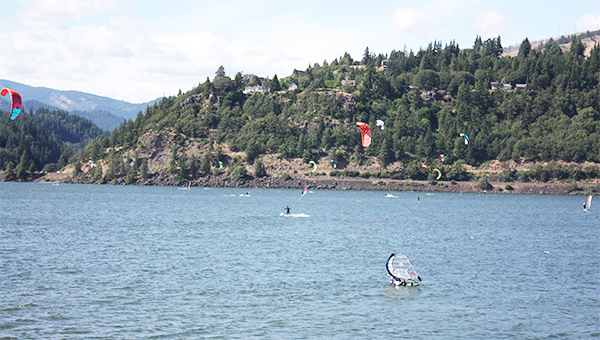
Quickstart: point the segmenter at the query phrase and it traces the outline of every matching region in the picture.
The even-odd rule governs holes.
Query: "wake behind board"
[[[280,213],[280,216],[285,217],[299,218],[310,217],[310,215],[302,214],[304,213],[298,214],[288,214]]]

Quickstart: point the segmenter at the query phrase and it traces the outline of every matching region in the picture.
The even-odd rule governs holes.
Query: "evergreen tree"
[[[141,162],[140,171],[140,177],[141,179],[145,179],[148,178],[148,163],[147,158],[143,158]]]
[[[65,149],[60,156],[58,163],[60,169],[64,168],[68,163],[68,161],[71,156],[71,154],[69,150],[67,149]]]
[[[202,160],[200,167],[200,172],[204,174],[206,174],[210,173],[211,169],[210,160],[210,154],[208,153],[206,153]]]
[[[20,161],[15,170],[17,179],[23,181],[27,181],[29,176],[28,170],[29,164],[29,157],[28,152],[24,150],[21,156]]]
[[[277,74],[275,74],[271,82],[270,88],[273,92],[282,90],[281,89],[281,86],[277,76]]]
[[[224,67],[221,64],[215,73],[215,78],[214,76],[213,82],[220,79],[225,77],[226,76]]]
[[[189,176],[192,178],[196,177],[198,173],[200,166],[198,160],[195,156],[192,156],[190,159],[190,165],[188,171],[189,169]]]
[[[525,38],[520,47],[519,50],[518,56],[524,58],[526,58],[529,54],[532,48],[528,38]]]
[[[362,65],[371,65],[373,60],[373,57],[370,52],[368,47],[367,46],[364,52],[362,61]]]
[[[379,153],[378,158],[380,162],[383,169],[385,169],[392,159],[392,151],[389,146],[388,140],[384,139],[382,142]]]
[[[187,163],[187,157],[183,154],[179,159],[177,163],[177,169],[178,167],[177,173],[175,177],[175,179],[182,182],[187,180],[189,176],[188,168]]]
[[[178,148],[176,147],[175,146],[172,150],[171,157],[169,162],[169,166],[168,171],[170,174],[176,174],[177,170],[177,158]]]
[[[7,163],[6,169],[3,174],[3,181],[14,181],[16,180],[16,176],[14,170],[14,163],[11,161]]]
[[[255,163],[255,177],[258,178],[264,177],[267,176],[266,170],[264,165],[261,160],[257,160]]]

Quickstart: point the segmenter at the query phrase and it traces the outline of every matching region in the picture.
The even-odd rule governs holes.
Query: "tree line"
[[[462,49],[454,42],[444,45],[435,41],[419,51],[393,51],[388,54],[372,54],[367,47],[360,60],[354,60],[348,53],[330,62],[316,63],[285,78],[275,76],[264,78],[239,72],[233,77],[227,76],[223,65],[216,71],[212,81],[208,78],[192,89],[156,103],[132,120],[125,121],[108,136],[100,136],[77,155],[79,159],[110,159],[136,149],[139,138],[151,130],[156,133],[174,132],[181,147],[190,141],[208,144],[214,151],[208,156],[210,166],[215,167],[221,158],[215,155],[217,148],[226,145],[231,151],[244,151],[245,159],[234,162],[236,166],[243,161],[251,164],[265,154],[275,154],[283,158],[301,158],[307,162],[325,157],[340,163],[366,164],[376,158],[383,170],[392,162],[401,161],[404,165],[403,177],[408,178],[428,177],[427,172],[421,169],[423,164],[444,168],[444,180],[454,176],[459,180],[465,176],[452,174],[452,168],[462,164],[479,165],[491,160],[545,162],[553,161],[578,162],[587,161],[600,163],[600,115],[599,110],[600,48],[597,44],[586,57],[581,39],[573,38],[570,51],[565,52],[556,44],[548,43],[541,49],[534,49],[526,38],[521,45],[517,57],[503,57],[500,37],[484,40],[477,36],[471,48]],[[172,174],[181,180],[192,178],[188,168],[196,162],[202,162],[206,155],[180,161],[184,153],[176,152],[173,156]],[[366,122],[371,126],[372,142],[368,148],[362,148],[356,121]],[[269,93],[243,94],[244,87],[258,84],[269,87]],[[376,119],[385,121],[385,131],[375,126]],[[464,143],[461,133],[469,135],[469,145]],[[502,84],[510,84],[511,90],[502,90]],[[298,89],[287,90],[293,82]],[[442,153],[446,162],[439,161]]]
[[[31,179],[33,173],[44,169],[52,171],[60,168],[70,163],[69,159],[104,133],[89,120],[60,110],[49,110],[45,108],[40,108],[33,112],[24,112],[16,120],[11,121],[7,112],[0,112],[0,169],[8,170],[8,178],[4,175],[4,180],[10,180],[11,174],[15,171],[15,179],[22,180]]]

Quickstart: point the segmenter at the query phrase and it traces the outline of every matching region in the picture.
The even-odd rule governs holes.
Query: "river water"
[[[220,338],[229,339],[392,339],[565,339],[600,338],[600,250],[598,202],[587,214],[581,211],[584,196],[515,195],[389,192],[395,196],[386,198],[382,192],[340,191],[313,191],[302,197],[301,190],[192,188],[16,183],[0,183],[0,339],[142,339],[149,338],[172,339]],[[406,254],[423,280],[420,287],[393,287],[389,283],[384,264],[392,251]],[[292,217],[279,216],[290,205]]]

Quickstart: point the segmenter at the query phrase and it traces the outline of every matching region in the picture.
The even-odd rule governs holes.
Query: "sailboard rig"
[[[388,259],[386,265],[386,267],[388,274],[391,278],[391,283],[397,286],[403,285],[404,286],[418,286],[421,280],[408,259],[405,255],[401,254],[396,254],[392,253]]]
[[[584,204],[583,212],[589,212],[590,206],[591,208],[592,200],[592,195],[589,195],[586,200]]]

